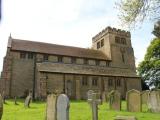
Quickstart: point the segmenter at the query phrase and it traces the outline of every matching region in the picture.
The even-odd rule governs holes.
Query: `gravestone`
[[[1,120],[3,113],[3,99],[0,93],[0,120]]]
[[[95,93],[92,91],[88,91],[88,96],[89,94],[88,98],[88,102],[91,106],[92,110],[92,120],[98,120],[98,105],[102,103],[100,98],[100,94],[96,93]],[[92,92],[93,92],[93,93],[92,94]]]
[[[142,93],[142,104],[146,104],[147,106],[148,98],[149,90],[145,90],[147,91],[142,91],[141,95]]]
[[[69,120],[69,106],[70,108],[69,98],[64,94],[60,94],[57,99],[57,120]]]
[[[141,112],[142,110],[141,94],[139,91],[138,91],[133,89],[127,92],[127,110],[131,112]]]
[[[56,114],[57,110],[56,109],[57,95],[53,94],[51,94],[47,96],[47,100],[46,113],[46,120],[56,120]]]
[[[3,103],[6,104],[5,97],[5,93],[6,92],[2,91],[2,97],[1,95]]]
[[[109,103],[110,109],[115,110],[119,110],[120,112],[121,108],[121,96],[120,92],[119,92],[116,90],[112,90],[109,94]]]
[[[92,94],[95,92],[93,90],[89,90],[87,93],[87,97],[88,99],[92,99]]]
[[[15,95],[14,100],[14,104],[17,105],[18,105],[17,101],[17,97]]]
[[[116,116],[114,120],[136,120],[138,119],[134,116]]]
[[[25,101],[24,106],[28,108],[30,107],[30,105],[32,98],[30,94],[26,97]]]
[[[160,112],[160,95],[159,91],[150,91],[148,95],[148,109],[152,112],[157,112],[155,113]]]

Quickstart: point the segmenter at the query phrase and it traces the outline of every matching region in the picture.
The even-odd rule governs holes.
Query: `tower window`
[[[26,57],[26,53],[25,52],[21,52],[20,54],[20,58],[23,59],[27,58]]]
[[[49,55],[45,54],[43,57],[44,62],[45,61],[48,61]]]
[[[97,45],[97,49],[101,48],[100,47],[100,42],[98,42]]]
[[[82,85],[87,86],[88,84],[88,80],[87,76],[83,76],[82,81]]]
[[[92,80],[92,84],[93,86],[97,86],[98,84],[98,77],[93,77]]]
[[[121,38],[121,42],[122,44],[126,44],[126,39],[125,38]]]
[[[127,43],[126,44],[126,39],[122,37],[123,38],[119,37],[116,36],[115,39],[115,43],[122,44],[126,45]]]
[[[115,40],[116,43],[120,43],[120,37],[117,37],[116,35]]]
[[[101,42],[101,47],[105,46],[104,45],[104,39],[102,39]]]

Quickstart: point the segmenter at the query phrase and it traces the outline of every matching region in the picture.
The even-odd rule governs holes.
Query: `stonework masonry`
[[[108,93],[112,90],[118,90],[121,94],[124,99],[126,96],[126,92],[132,89],[141,90],[141,81],[140,77],[136,75],[134,53],[131,43],[131,37],[130,32],[125,31],[109,27],[107,27],[94,37],[92,39],[92,48],[89,49],[66,46],[52,44],[15,39],[10,36],[7,48],[6,56],[4,57],[3,68],[0,81],[0,92],[4,92],[6,97],[24,97],[28,91],[33,91],[33,98],[46,98],[47,94],[55,92],[64,93],[68,95],[72,99],[86,99],[88,90],[93,90],[100,93]]]

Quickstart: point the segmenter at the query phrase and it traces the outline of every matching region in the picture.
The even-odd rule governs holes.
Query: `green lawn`
[[[8,103],[4,105],[4,112],[2,120],[44,120],[45,116],[45,103],[43,102],[39,102],[31,103],[31,107],[29,108],[24,108],[23,100],[18,100],[18,105],[14,105],[14,103],[12,100],[8,100],[7,102]],[[125,107],[126,109],[126,102],[123,102],[122,107],[122,111],[118,112],[119,111],[112,111],[108,109],[108,104],[105,103],[99,107],[99,120],[113,120],[116,115],[133,115],[137,117],[138,119],[139,120],[160,120],[160,114],[156,113],[150,113],[146,112],[146,108],[145,111],[140,113],[136,113],[126,112]],[[70,108],[70,120],[91,120],[91,111],[90,107],[87,102],[83,101],[71,101]]]

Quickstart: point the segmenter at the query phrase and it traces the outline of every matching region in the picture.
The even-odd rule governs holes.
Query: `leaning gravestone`
[[[115,110],[119,110],[120,112],[121,108],[121,96],[120,92],[119,92],[116,90],[112,90],[109,94],[109,103],[110,109]]]
[[[32,98],[30,95],[28,95],[25,100],[24,106],[28,108],[30,107],[30,105]]]
[[[46,120],[57,120],[56,117],[56,111],[57,113],[56,109],[57,95],[53,94],[51,94],[47,96],[47,104],[46,108],[47,106],[46,113]]]
[[[92,120],[98,120],[98,105],[101,104],[102,102],[101,103],[100,94],[96,93],[93,92],[93,91],[90,91],[88,92],[88,102],[91,105],[91,108],[92,108]],[[93,93],[92,92],[93,92]]]
[[[131,112],[141,112],[142,110],[141,95],[142,94],[138,91],[133,89],[127,92],[127,110]]]
[[[69,120],[69,106],[70,108],[69,98],[64,94],[60,94],[57,99],[57,120]]]
[[[159,91],[150,91],[148,95],[148,109],[152,112],[160,112],[160,95]]]
[[[0,93],[0,120],[1,120],[3,113],[3,99]]]

